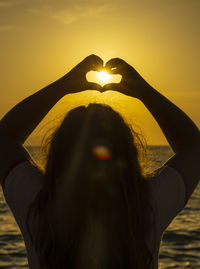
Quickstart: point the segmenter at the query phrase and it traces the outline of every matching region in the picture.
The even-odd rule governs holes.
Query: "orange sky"
[[[0,54],[1,64],[0,114],[1,118],[13,106],[24,98],[61,77],[87,56],[92,53],[99,55],[105,61],[114,57],[121,57],[134,67],[150,84],[167,97],[187,113],[199,127],[200,125],[199,105],[200,101],[200,78],[199,74],[200,66],[200,0],[126,0],[122,1],[88,0],[55,0],[0,0],[0,41],[1,47]],[[121,113],[129,122],[140,127],[149,144],[166,144],[166,141],[159,128],[149,113],[139,101],[116,92],[101,93],[89,91],[73,95],[69,95],[62,99],[31,136],[28,142],[33,143],[39,143],[44,131],[54,124],[53,119],[61,117],[73,107],[95,101],[105,102]]]

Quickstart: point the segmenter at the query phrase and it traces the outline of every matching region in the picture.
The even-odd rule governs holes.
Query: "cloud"
[[[71,4],[70,6],[57,9],[50,6],[45,6],[38,8],[30,8],[29,7],[28,12],[39,15],[46,16],[59,22],[67,25],[71,24],[77,21],[82,18],[87,17],[93,18],[96,17],[102,17],[103,15],[103,11],[107,9],[108,5],[109,4],[102,3],[101,4],[95,5],[90,4],[86,5],[79,5]]]
[[[7,8],[15,6],[20,4],[24,2],[24,0],[17,0],[19,1],[15,0],[17,1],[4,0],[0,0],[0,8]]]
[[[0,33],[6,32],[17,29],[17,27],[13,25],[0,25]]]

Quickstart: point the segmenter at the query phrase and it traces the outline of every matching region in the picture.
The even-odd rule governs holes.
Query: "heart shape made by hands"
[[[101,85],[102,86],[103,86],[110,83],[120,83],[122,76],[120,74],[116,74],[112,75],[113,74],[108,74],[107,72],[102,70],[101,72],[94,71],[90,71],[86,74],[86,78],[88,82],[93,82]]]

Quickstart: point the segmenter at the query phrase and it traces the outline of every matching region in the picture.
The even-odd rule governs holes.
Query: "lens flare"
[[[109,81],[110,80],[110,76],[107,72],[103,71],[102,71],[100,72],[99,72],[98,76],[100,80],[100,81],[105,82]]]
[[[111,158],[111,154],[110,150],[106,147],[102,145],[99,145],[93,148],[93,156],[98,159],[101,160],[107,160]]]

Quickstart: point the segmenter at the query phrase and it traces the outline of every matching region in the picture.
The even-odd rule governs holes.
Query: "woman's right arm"
[[[180,109],[165,97],[157,91],[151,87],[146,88],[142,93],[140,99],[143,103],[151,113],[159,125],[169,144],[175,153],[175,155],[171,158],[168,161],[165,165],[169,165],[173,167],[179,171],[183,178],[186,188],[186,199],[188,199],[194,190],[197,185],[200,178],[200,173],[199,169],[200,161],[200,134],[199,130],[192,120]]]
[[[200,134],[199,130],[192,120],[179,108],[152,87],[137,73],[135,69],[124,61],[118,58],[110,60],[106,65],[107,70],[111,73],[116,74],[122,74],[122,81],[118,84],[108,84],[104,86],[104,90],[117,90],[129,96],[138,98],[147,108],[157,122],[175,154],[167,163],[178,170],[182,176],[186,186],[187,196],[188,198],[190,196],[197,184],[200,177],[200,172],[199,168],[200,160]]]

